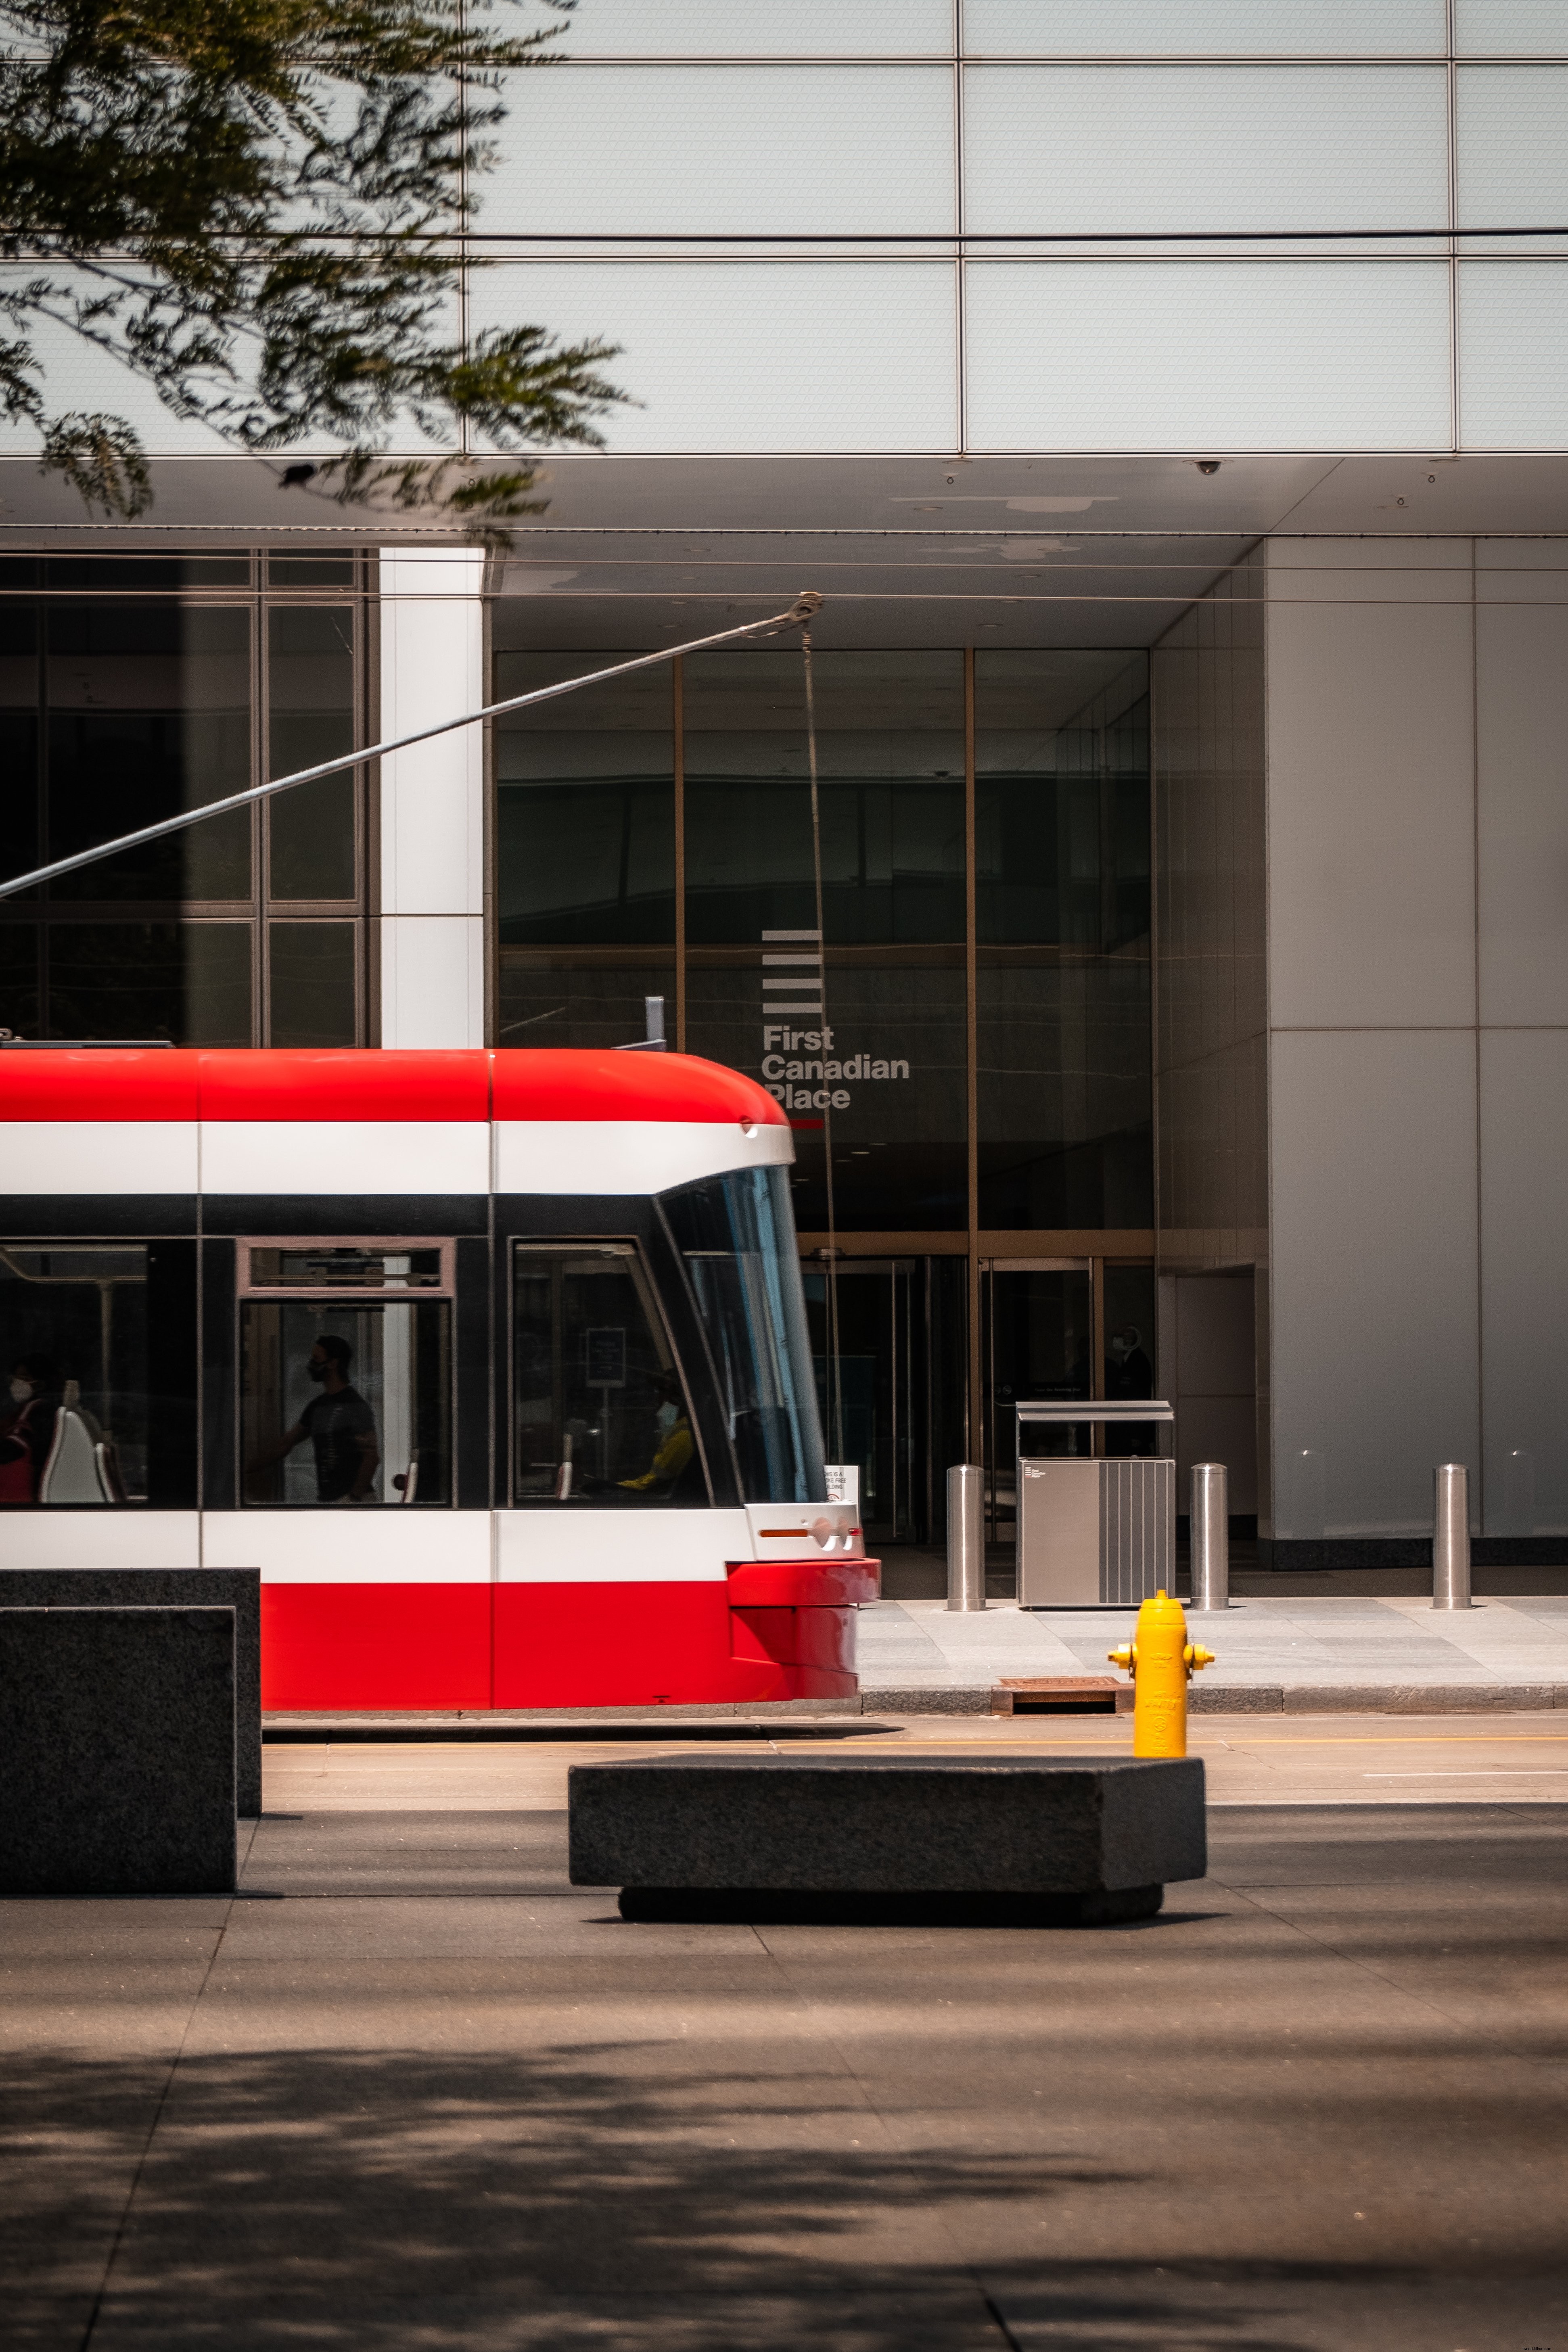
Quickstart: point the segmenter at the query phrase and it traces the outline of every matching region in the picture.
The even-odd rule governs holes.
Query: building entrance
[[[922,1545],[944,1540],[945,1468],[964,1457],[965,1260],[891,1255],[838,1260],[831,1286],[836,1294],[837,1350],[832,1345],[829,1272],[821,1256],[807,1256],[803,1267],[827,1458],[858,1467],[862,1524],[868,1546]]]
[[[983,1258],[980,1283],[984,1460],[989,1541],[1010,1544],[1015,1538],[1016,1505],[1016,1404],[1020,1402],[1151,1398],[1154,1393],[1154,1294],[1152,1266],[1106,1258]],[[1138,1454],[1156,1452],[1155,1426],[1136,1424],[1112,1429],[1088,1422],[1034,1426],[1025,1441],[1029,1453],[1086,1455],[1103,1451]]]

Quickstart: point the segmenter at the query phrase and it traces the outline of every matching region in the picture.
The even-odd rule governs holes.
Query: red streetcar
[[[788,1187],[792,1135],[778,1103],[739,1073],[683,1055],[607,1051],[205,1051],[89,1048],[0,1051],[0,1343],[10,1395],[0,1399],[0,1545],[10,1568],[260,1566],[265,1706],[273,1709],[468,1709],[765,1700],[854,1692],[854,1609],[878,1593],[853,1507],[829,1503]]]

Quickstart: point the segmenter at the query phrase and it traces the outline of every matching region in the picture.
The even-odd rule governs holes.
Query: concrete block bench
[[[231,1607],[0,1609],[0,1895],[158,1895],[232,1893],[236,1884],[235,1612]]]
[[[261,1810],[260,1576],[258,1569],[84,1569],[0,1570],[0,1610],[15,1607],[35,1609],[166,1606],[233,1608],[235,1621],[237,1810],[244,1817],[258,1815]]]
[[[577,1765],[569,1771],[570,1874],[574,1884],[618,1886],[626,1918],[986,1920],[1068,1925],[1107,1924],[1156,1914],[1166,1882],[1203,1876],[1206,1864],[1203,1761],[1053,1757],[911,1758],[886,1753],[845,1756],[706,1754]]]

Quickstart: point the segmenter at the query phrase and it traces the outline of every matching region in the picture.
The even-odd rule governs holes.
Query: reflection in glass
[[[671,679],[668,668],[660,667],[496,721],[499,928],[501,946],[663,944],[675,940],[674,786]],[[628,658],[625,654],[550,655],[512,651],[495,656],[494,698],[500,699]]]
[[[514,1500],[605,1507],[701,1507],[710,1498],[687,1396],[658,1304],[637,1249],[627,1242],[516,1245],[513,1263]]]
[[[815,655],[825,919],[828,943],[962,941],[964,934],[963,658],[957,652],[831,652]],[[689,938],[695,942],[752,942],[766,929],[816,925],[815,894],[802,666],[798,652],[742,651],[689,657],[683,667]]]
[[[149,1489],[148,1249],[143,1245],[0,1244],[0,1353],[6,1387],[0,1398],[0,1504],[85,1507],[147,1501]]]
[[[162,1038],[181,1045],[248,1045],[251,1041],[251,929],[243,921],[192,924],[72,921],[44,927],[49,1007],[48,1035],[79,1039]]]
[[[241,1302],[241,1431],[245,1500],[250,1504],[302,1506],[442,1505],[450,1501],[450,1305],[445,1298],[402,1302],[341,1299]]]
[[[269,1043],[274,1047],[326,1048],[353,1045],[358,1042],[355,926],[351,922],[273,922],[268,926],[269,973]]]
[[[656,994],[666,1000],[666,1035],[674,1040],[676,982],[675,964],[626,960],[624,951],[605,950],[591,961],[593,951],[584,950],[575,956],[528,951],[503,954],[500,961],[496,1044],[506,1048],[614,1048],[645,1036],[645,998]]]
[[[43,862],[37,854],[39,836],[38,704],[36,614],[30,604],[0,602],[0,863],[6,877],[27,871]]]
[[[770,1166],[707,1180],[662,1195],[661,1203],[677,1246],[682,1253],[720,1380],[727,1423],[745,1499],[754,1502],[826,1500],[826,1475],[813,1362],[785,1169]]]
[[[58,604],[47,609],[47,733],[48,856],[56,859],[246,788],[250,782],[250,614],[242,607],[189,606],[151,602]],[[250,893],[250,814],[242,809],[105,860],[50,886],[59,898],[245,899]]]
[[[1142,653],[979,653],[976,656],[976,866],[979,1223],[989,1230],[1142,1228],[1152,1223],[1150,1010],[1150,819],[1147,661]]]
[[[323,604],[306,607],[271,607],[268,614],[268,775],[274,778],[318,764],[354,747],[353,614],[347,605]],[[354,776],[352,770],[288,792],[268,804],[270,895],[276,898],[307,900],[352,898],[356,889]]]
[[[1106,1260],[1102,1276],[1105,1352],[1103,1367],[1104,1394],[1108,1400],[1137,1401],[1155,1396],[1155,1280],[1152,1264]],[[1170,1452],[1173,1441],[1169,1423],[1106,1425],[1102,1444],[1107,1454],[1154,1457]]]
[[[248,1251],[249,1286],[259,1288],[302,1288],[429,1289],[443,1286],[442,1250],[438,1247],[321,1244],[286,1247],[255,1246]]]
[[[994,1525],[1015,1520],[1016,1503],[1017,1403],[1092,1398],[1094,1386],[1092,1353],[1092,1286],[1089,1268],[994,1269],[984,1283],[982,1343],[987,1364],[990,1509]],[[1024,1450],[1030,1455],[1089,1456],[1093,1451],[1091,1423],[1028,1423],[1023,1433]]]

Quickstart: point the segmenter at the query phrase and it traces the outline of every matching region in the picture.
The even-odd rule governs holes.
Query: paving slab
[[[1176,1889],[1160,1919],[1104,1931],[622,1922],[607,1894],[567,1883],[564,1772],[610,1742],[468,1745],[411,1748],[268,1749],[268,1800],[232,1901],[0,1905],[0,2033],[26,2020],[4,2058],[0,2270],[7,2351],[459,2352],[1511,2352],[1563,2343],[1568,2316],[1560,2157],[1568,2113],[1568,1718],[1550,1712],[1425,1720],[1200,1717],[1192,1727],[1212,1791],[1209,1876]],[[999,1745],[1124,1754],[1125,1720],[908,1717],[880,1737],[949,1756]],[[304,1762],[317,1802],[295,1802]]]
[[[1194,1682],[1194,1706],[1240,1711],[1305,1708],[1374,1705],[1404,1709],[1424,1690],[1432,1709],[1451,1710],[1467,1705],[1568,1706],[1568,1603],[1545,1598],[1486,1599],[1466,1612],[1440,1612],[1420,1599],[1336,1595],[1240,1600],[1224,1612],[1192,1616],[1195,1633],[1216,1653],[1216,1662]],[[943,1694],[963,1695],[966,1706],[1005,1675],[1075,1673],[1103,1668],[1106,1651],[1131,1637],[1135,1611],[1024,1611],[1010,1601],[992,1601],[984,1612],[949,1613],[941,1601],[885,1601],[858,1613],[858,1642],[862,1706],[869,1711],[905,1705],[919,1693],[933,1706]]]

